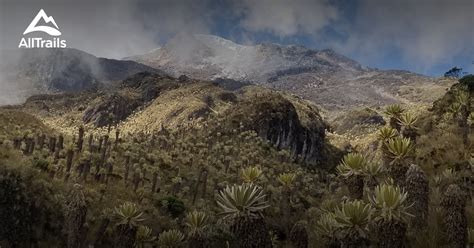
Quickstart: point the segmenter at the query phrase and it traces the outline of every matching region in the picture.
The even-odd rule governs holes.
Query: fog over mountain
[[[437,79],[406,71],[396,70],[379,70],[365,66],[330,49],[317,50],[295,45],[282,45],[271,43],[267,43],[255,45],[242,45],[213,35],[189,35],[181,34],[172,39],[162,47],[153,50],[148,53],[127,58],[164,71],[176,77],[183,75],[204,80],[229,79],[262,85],[276,89],[288,91],[330,109],[345,109],[361,106],[390,104],[402,101],[413,101],[422,100],[410,93],[433,89],[440,86]]]
[[[7,62],[3,62],[0,67],[1,74],[0,81],[2,88],[0,104],[16,104],[21,103],[28,97],[34,94],[61,92],[77,92],[92,89],[99,87],[108,87],[108,84],[115,81],[122,80],[136,73],[146,71],[150,72],[161,73],[160,71],[132,61],[128,61],[99,58],[92,55],[76,49],[26,49],[20,50],[3,51],[3,55]]]
[[[398,1],[382,0],[335,1],[319,0],[264,0],[260,1],[212,0],[197,1],[189,0],[170,1],[166,0],[105,0],[101,1],[47,0],[28,1],[24,0],[0,0],[0,47],[4,49],[13,49],[17,46],[23,32],[40,9],[55,18],[64,39],[68,40],[68,47],[75,48],[88,52],[97,56],[115,59],[142,53],[164,44],[178,33],[199,33],[216,35],[243,44],[277,43],[282,44],[301,44],[314,49],[330,49],[350,57],[368,66],[386,69],[407,69],[423,74],[440,75],[455,64],[469,71],[473,71],[474,36],[472,30],[474,23],[474,0],[426,0],[420,1],[402,0]]]

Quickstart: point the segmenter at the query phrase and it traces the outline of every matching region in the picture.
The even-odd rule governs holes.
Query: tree
[[[462,70],[463,70],[462,68],[454,67],[452,68],[446,72],[445,71],[444,77],[459,78],[462,74]]]

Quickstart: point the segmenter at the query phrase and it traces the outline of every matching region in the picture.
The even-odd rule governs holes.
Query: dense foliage
[[[337,157],[339,163],[336,167],[325,164],[311,166],[287,149],[280,149],[272,134],[261,136],[248,125],[263,124],[285,118],[269,111],[247,117],[239,111],[230,120],[217,113],[211,116],[200,127],[184,126],[150,131],[123,133],[116,126],[98,130],[82,126],[74,126],[74,133],[61,134],[36,123],[32,126],[22,124],[12,111],[2,121],[5,127],[0,140],[0,246],[81,247],[347,247],[462,247],[474,240],[473,174],[474,170],[473,147],[472,94],[467,87],[455,86],[446,96],[435,104],[432,112],[416,113],[399,104],[385,108],[387,120],[372,136],[371,145],[352,148],[343,156],[328,149],[321,150],[328,156],[317,161],[330,163],[329,157]],[[259,106],[272,99],[260,98]]]

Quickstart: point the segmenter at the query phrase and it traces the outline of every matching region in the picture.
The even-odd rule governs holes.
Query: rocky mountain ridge
[[[441,96],[448,84],[441,80],[406,71],[396,70],[380,70],[366,67],[353,60],[328,49],[322,50],[316,50],[296,45],[261,44],[255,45],[241,45],[219,37],[210,35],[178,35],[163,46],[145,54],[126,58],[164,71],[174,76],[185,75],[194,78],[209,80],[223,78],[257,84],[270,87],[275,89],[288,91],[311,101],[330,110],[343,110],[355,107],[413,102],[424,102],[428,103]],[[419,97],[424,94],[424,98]]]

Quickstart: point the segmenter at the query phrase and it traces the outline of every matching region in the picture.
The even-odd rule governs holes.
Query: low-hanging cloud
[[[291,1],[285,0],[263,0],[259,1],[251,0],[245,0],[238,4],[236,11],[242,15],[240,22],[241,26],[249,31],[259,32],[260,31],[269,32],[281,36],[289,36],[299,34],[313,34],[317,33],[322,29],[338,18],[338,12],[335,6],[331,5],[328,1],[322,0],[295,0]]]
[[[348,39],[337,44],[340,49],[348,53],[354,54],[359,58],[368,62],[390,59],[390,54],[396,53],[401,55],[403,62],[420,71],[425,71],[434,66],[441,63],[454,63],[455,57],[474,53],[474,14],[474,1],[468,0],[425,0],[419,1],[403,0],[399,1],[383,0],[361,0],[353,21],[345,24],[345,29]]]
[[[47,14],[54,17],[70,47],[74,47],[96,55],[111,58],[120,58],[146,52],[161,45],[178,33],[208,33],[225,36],[249,43],[257,43],[262,40],[260,34],[270,34],[273,42],[287,41],[294,36],[305,37],[307,44],[317,48],[332,48],[361,62],[373,66],[392,60],[394,55],[406,65],[419,72],[423,72],[439,64],[454,63],[461,56],[474,53],[474,14],[474,0],[399,0],[359,0],[355,1],[331,0],[207,0],[200,1],[188,0],[114,0],[91,1],[60,0],[0,0],[0,48],[13,48],[17,46],[22,33],[39,9],[44,8]],[[222,29],[230,30],[227,34]]]

